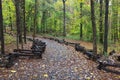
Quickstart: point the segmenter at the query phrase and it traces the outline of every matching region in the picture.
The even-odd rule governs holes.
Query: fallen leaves
[[[72,47],[59,44],[53,41],[49,40],[41,39],[43,40],[47,43],[47,47],[45,53],[43,55],[43,59],[26,59],[26,57],[23,61],[23,59],[19,59],[19,61],[10,69],[4,69],[0,68],[0,80],[8,80],[9,77],[12,80],[106,80],[110,78],[112,78],[109,80],[120,80],[120,76],[115,76],[113,73],[112,75],[105,72],[100,71],[96,69],[97,64],[88,60],[85,57],[84,59],[84,55],[80,54],[81,53],[75,51]],[[32,44],[32,43],[29,42],[27,45],[24,45],[24,49],[29,49]]]

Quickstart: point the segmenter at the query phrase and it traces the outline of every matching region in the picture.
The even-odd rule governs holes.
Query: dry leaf
[[[11,70],[12,74],[13,73],[17,72],[15,70]]]
[[[74,69],[75,73],[76,72],[78,71],[76,66]]]
[[[91,80],[91,78],[90,77],[86,77],[86,80]]]
[[[45,65],[42,65],[43,68],[45,68]]]
[[[93,75],[93,73],[89,73],[92,75]]]
[[[43,76],[47,78],[48,78],[48,74],[46,72]]]
[[[120,76],[116,76],[115,78],[120,79]]]

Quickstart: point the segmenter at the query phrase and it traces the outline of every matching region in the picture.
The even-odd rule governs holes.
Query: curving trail
[[[45,53],[43,55],[43,59],[19,59],[19,61],[16,61],[15,65],[12,68],[8,69],[0,68],[0,80],[120,80],[120,77],[117,75],[109,73],[103,72],[105,71],[100,71],[96,69],[97,64],[91,61],[86,59],[84,55],[80,53],[75,51],[73,47],[72,47],[57,43],[57,42],[50,40],[38,38],[47,43],[47,45]],[[23,47],[27,48],[32,45],[31,44],[30,41],[26,46]]]

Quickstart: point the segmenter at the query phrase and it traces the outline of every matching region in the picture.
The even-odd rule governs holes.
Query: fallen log
[[[112,70],[105,67],[104,67],[101,69],[107,72],[113,73],[119,75],[120,75],[120,71]]]
[[[112,55],[116,53],[116,52],[117,51],[113,50],[109,52],[109,55]]]
[[[81,46],[79,45],[81,44],[75,44],[75,50],[77,51],[84,52],[85,51],[85,47]]]
[[[46,43],[41,41],[42,40],[36,39],[32,41],[34,42],[33,43],[32,46],[30,50],[22,49],[14,49],[14,52],[18,52],[18,54],[14,54],[14,55],[21,56],[39,56],[37,57],[42,58],[42,54],[43,54],[46,48]]]
[[[4,55],[0,58],[0,67],[4,67],[9,68],[13,66],[14,64],[14,60],[15,62],[18,56],[17,55],[13,55],[13,53],[8,53],[10,54]],[[16,54],[17,54],[17,53],[16,52]]]
[[[32,54],[39,52],[43,53],[42,52],[42,50],[31,50],[19,49],[14,49],[13,52],[16,52],[29,54],[34,53]]]
[[[96,62],[97,60],[101,58],[101,55],[99,54],[94,54],[93,51],[87,51],[87,49],[84,53],[88,58],[88,59],[92,60]]]
[[[41,54],[38,52],[37,51],[35,56],[35,54],[29,54],[17,53],[12,53],[13,56],[21,57],[22,56],[31,57],[36,56],[40,58],[42,58],[42,54]]]
[[[56,41],[61,44],[64,44],[65,42],[65,40],[64,39]]]
[[[112,70],[107,68],[107,66],[112,67],[118,68],[116,67],[120,68],[120,64],[118,63],[111,64],[109,63],[99,62],[99,65],[96,67],[100,70],[105,70],[107,72],[115,73],[116,74],[120,74],[120,71],[118,71]]]

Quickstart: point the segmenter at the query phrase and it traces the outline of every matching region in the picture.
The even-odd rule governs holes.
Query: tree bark
[[[104,53],[103,51],[104,54],[107,53],[108,45],[108,19],[109,7],[109,0],[105,0],[105,21],[104,28],[105,26],[104,30],[105,28],[104,33],[104,50],[103,48]]]
[[[81,1],[80,6],[80,16],[81,20],[80,25],[80,38],[81,40],[83,36],[82,27],[82,5],[83,5]]]
[[[100,43],[104,44],[103,43],[103,13],[102,15],[103,11],[103,0],[100,0],[100,18],[99,22],[100,22],[99,26],[99,30],[100,40],[99,38]]]
[[[65,17],[66,9],[65,8],[65,4],[66,0],[63,0],[63,35],[65,38],[66,34],[66,26]]]
[[[94,0],[90,0],[91,2],[91,16],[92,24],[93,36],[93,53],[96,54],[97,54],[97,45],[96,32],[97,34],[96,29],[96,22],[95,17],[94,4]]]
[[[18,44],[22,42],[22,38],[21,29],[21,25],[20,21],[21,23],[20,17],[21,19],[20,14],[20,0],[15,0],[15,4],[16,12],[16,20],[17,32],[17,50],[19,48]]]
[[[26,45],[26,23],[25,18],[26,20],[25,15],[25,0],[23,0],[23,23],[24,35],[24,42]]]
[[[3,21],[2,8],[2,1],[0,0],[0,35],[1,47],[1,54],[5,54],[4,49],[4,36],[3,25]]]
[[[23,14],[23,19],[24,23],[23,21],[24,31],[24,43],[26,43],[26,22],[25,18],[26,20],[25,15],[25,0],[23,0],[23,12],[24,16]]]
[[[119,5],[118,0],[112,0],[112,13],[113,11],[112,17],[113,21],[112,22],[113,33],[113,37],[114,43],[117,41],[118,37],[118,3]]]
[[[35,38],[36,30],[36,26],[37,22],[36,24],[37,14],[37,0],[35,0],[35,7],[34,20],[34,28],[33,37],[33,41]]]

